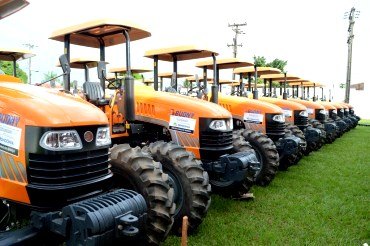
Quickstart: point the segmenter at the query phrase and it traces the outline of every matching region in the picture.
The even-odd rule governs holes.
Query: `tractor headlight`
[[[221,131],[232,130],[233,128],[233,124],[232,119],[228,119],[230,120],[214,120],[210,123],[209,128],[213,129],[214,130]]]
[[[45,133],[44,133],[39,142],[40,146],[47,150],[58,151],[75,150],[82,149],[82,143],[77,131],[73,130],[64,130],[62,131],[49,131]]]
[[[345,109],[340,109],[340,113],[341,111],[343,114],[344,110]]]
[[[332,113],[337,114],[337,110],[335,108],[332,112]]]
[[[285,121],[285,116],[281,114],[282,115],[274,115],[272,118],[272,120],[277,122],[284,123]]]
[[[110,145],[111,143],[110,131],[109,127],[100,127],[102,128],[98,128],[96,138],[96,146],[101,146]]]
[[[299,114],[299,115],[304,117],[308,117],[308,114],[306,110],[305,111],[301,111]]]
[[[343,110],[346,112],[349,112],[349,109],[347,108]]]
[[[327,111],[323,109],[319,111],[319,114],[323,114],[326,115],[327,113]]]

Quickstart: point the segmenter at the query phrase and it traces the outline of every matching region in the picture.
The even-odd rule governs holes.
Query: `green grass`
[[[304,157],[297,166],[292,166],[287,172],[279,172],[273,182],[266,188],[258,187],[253,187],[252,191],[256,198],[252,201],[232,201],[213,194],[211,207],[206,218],[195,235],[189,237],[188,245],[314,245],[361,245],[366,242],[370,244],[370,127],[359,127],[345,134],[332,144],[326,145],[318,152],[311,153],[309,157]],[[170,236],[163,245],[180,245],[180,237]]]
[[[362,119],[358,122],[361,124],[370,124],[370,119]]]

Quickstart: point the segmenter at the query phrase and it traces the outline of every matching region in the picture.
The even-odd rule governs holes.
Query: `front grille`
[[[221,132],[219,131],[201,131],[200,134],[200,147],[203,148],[213,148],[218,149],[216,148],[221,148],[223,149],[232,146],[233,141],[232,136],[232,131]]]
[[[347,110],[344,111],[344,116],[348,117],[349,115],[349,111]]]
[[[338,117],[343,118],[344,117],[344,113],[341,111],[342,109],[337,109],[337,111]],[[345,110],[343,110],[343,111],[344,111]]]
[[[294,124],[298,126],[301,126],[306,127],[308,124],[308,117],[302,116],[298,114],[303,111],[299,110],[295,110],[294,113]]]
[[[30,184],[52,186],[63,186],[99,178],[109,174],[108,153],[108,148],[104,149],[82,152],[77,153],[59,154],[60,153],[49,155],[37,154],[29,153],[28,174],[28,179]]]
[[[284,137],[285,133],[286,124],[283,122],[277,122],[272,120],[272,117],[276,114],[266,114],[266,133],[270,138],[274,140],[274,141],[279,139],[280,138]]]
[[[321,121],[319,122],[324,122],[326,119],[326,115],[324,114],[318,113],[322,110],[320,109],[315,109],[316,120]]]

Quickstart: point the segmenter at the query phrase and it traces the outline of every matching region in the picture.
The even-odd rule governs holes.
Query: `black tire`
[[[221,196],[228,197],[238,198],[245,194],[249,192],[251,187],[252,187],[254,182],[254,176],[248,173],[242,181],[226,181],[221,179],[217,177],[211,177],[210,181],[212,186],[212,191],[221,195]],[[240,136],[233,135],[233,152],[235,153],[245,151],[254,151],[252,147]]]
[[[114,174],[114,179],[116,186],[131,189],[141,194],[144,198],[148,207],[148,215],[145,230],[144,244],[155,245],[159,245],[167,236],[172,226],[173,222],[172,216],[175,210],[175,206],[173,202],[173,197],[174,191],[169,185],[168,175],[161,170],[160,163],[155,163],[150,155],[144,152],[138,147],[132,148],[127,144],[122,144],[112,147],[110,157],[111,169]]]
[[[318,150],[319,149],[325,144],[327,136],[324,125],[317,120],[315,119],[310,119],[309,122],[312,126],[313,127],[319,129],[321,131],[321,135],[320,140],[317,145],[317,148],[314,150]]]
[[[196,159],[193,153],[187,151],[183,147],[171,142],[158,141],[158,142],[151,143],[147,149],[155,160],[162,163],[163,171],[170,176],[171,184],[174,188],[176,208],[174,218],[173,232],[177,234],[181,233],[182,222],[183,216],[188,216],[189,225],[188,229],[189,233],[194,232],[202,222],[206,215],[211,202],[211,187],[209,180],[208,173],[204,170],[200,161]]]
[[[243,137],[245,141],[249,142],[249,143],[255,151],[257,158],[261,163],[261,169],[258,173],[255,179],[255,184],[262,186],[267,186],[274,178],[278,169],[279,163],[279,155],[275,145],[273,141],[265,135],[259,132],[251,130],[240,130],[233,132],[236,134]]]
[[[295,136],[296,137],[300,138],[301,142],[301,144],[302,142],[304,147],[301,147],[296,155],[297,158],[296,159],[293,163],[293,165],[297,164],[299,161],[303,156],[303,155],[307,155],[310,153],[308,152],[307,151],[307,144],[304,133],[295,125],[288,124],[286,128],[286,134],[291,134]]]

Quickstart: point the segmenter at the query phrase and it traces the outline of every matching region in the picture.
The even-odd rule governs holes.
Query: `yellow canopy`
[[[195,82],[196,80],[195,81],[195,76],[191,76],[184,78],[190,82]],[[198,76],[198,80],[201,81],[203,81],[203,77],[202,76]],[[214,78],[208,77],[207,76],[207,81],[212,81],[213,79]]]
[[[284,74],[266,74],[268,75],[263,75],[259,77],[262,79],[270,79],[274,81],[284,81],[285,77]],[[289,74],[287,74],[286,78],[287,80],[300,79],[299,77]]]
[[[144,56],[150,58],[154,59],[154,56],[158,56],[159,61],[160,60],[172,62],[175,55],[178,61],[196,59],[209,57],[213,54],[217,55],[219,54],[215,52],[210,50],[198,47],[191,45],[187,45],[189,46],[180,46],[172,47],[157,49],[149,50],[145,52]]]
[[[270,74],[280,74],[281,72],[282,71],[276,68],[268,67],[257,67],[258,76]],[[248,74],[249,73],[254,73],[255,71],[254,66],[247,66],[249,67],[245,67],[235,68],[233,71],[234,74],[240,74],[240,73],[244,76]]]
[[[0,19],[2,19],[14,13],[15,13],[25,7],[29,4],[29,2],[24,0],[1,0],[0,3]]]
[[[288,84],[291,86],[296,85],[302,85],[306,87],[325,87],[325,85],[321,83],[308,81],[307,82],[303,82],[302,84],[299,82],[292,83]]]
[[[173,73],[171,72],[163,72],[165,73],[160,73],[159,72],[158,77],[163,78],[172,78]],[[183,78],[191,76],[191,74],[187,74],[177,73],[177,78]]]
[[[132,73],[144,73],[153,71],[153,70],[148,68],[132,67],[131,70]],[[115,67],[117,68],[112,68],[108,71],[111,73],[124,73],[128,70],[127,69],[126,67]]]
[[[31,57],[35,56],[35,54],[31,53],[32,52],[28,50],[16,49],[8,49],[0,48],[0,60],[7,61],[12,61],[15,59],[16,61],[30,58]]]
[[[70,62],[70,66],[71,68],[80,69],[85,69],[85,65],[87,65],[88,68],[92,68],[97,67],[99,60],[91,58],[83,58],[79,57],[81,58],[71,58]],[[57,66],[60,67],[60,63],[58,62]]]
[[[238,85],[241,83],[237,80],[223,79],[219,79],[219,84],[227,84],[234,85]],[[212,80],[207,83],[212,84],[213,84],[213,78]]]
[[[65,35],[70,35],[70,40],[71,44],[79,45],[84,46],[96,48],[100,48],[100,40],[102,40],[105,47],[111,46],[127,42],[123,34],[123,30],[127,30],[129,32],[130,40],[132,41],[142,39],[151,36],[150,32],[147,31],[143,28],[135,24],[128,22],[120,20],[112,19],[99,19],[91,21],[57,30],[53,32],[49,38],[53,40],[64,42]]]
[[[250,62],[246,61],[236,58],[226,58],[224,59],[217,59],[216,61],[218,70],[219,69],[227,69],[240,67],[249,66],[253,66],[254,64]],[[196,67],[202,68],[205,67],[208,69],[213,69],[213,59],[206,59],[208,60],[201,61],[197,63],[196,62]]]

